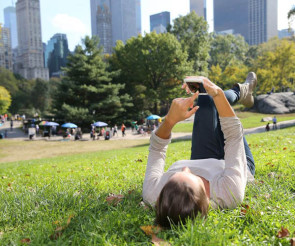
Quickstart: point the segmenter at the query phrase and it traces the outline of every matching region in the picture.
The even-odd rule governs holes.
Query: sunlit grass
[[[250,112],[236,112],[241,121],[244,128],[245,129],[262,126],[265,126],[267,122],[261,122],[262,118],[276,116],[278,122],[283,121],[294,120],[295,118],[295,113],[289,114],[275,114],[273,115],[265,114]],[[189,123],[183,122],[185,123],[180,123],[176,125],[173,129],[173,132],[192,132],[193,126],[193,122],[187,122]],[[272,121],[269,122],[272,124]]]
[[[141,206],[141,193],[148,152],[148,144],[140,147],[63,156],[51,158],[4,163],[0,164],[0,245],[20,245],[22,239],[30,239],[30,245],[150,245],[150,238],[141,231],[140,226],[154,224],[154,211]],[[256,163],[256,180],[254,184],[248,184],[244,204],[250,207],[244,214],[242,206],[232,210],[210,210],[208,217],[205,221],[197,220],[193,223],[189,222],[187,227],[178,227],[172,230],[161,232],[158,236],[175,245],[290,245],[290,237],[279,239],[277,235],[282,226],[288,229],[291,235],[295,230],[294,220],[295,216],[295,147],[295,127],[286,129],[258,134],[248,135],[247,139],[251,147]],[[167,156],[167,167],[177,160],[190,158],[190,141],[176,141],[169,146]],[[123,194],[125,198],[116,206],[107,205],[106,198],[110,193]]]

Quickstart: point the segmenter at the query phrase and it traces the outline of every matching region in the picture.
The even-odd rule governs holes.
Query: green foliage
[[[216,35],[214,36],[211,44],[210,55],[210,61],[209,66],[215,66],[219,65],[223,72],[228,66],[238,65],[242,65],[245,62],[246,58],[246,54],[248,50],[248,45],[245,41],[244,39],[245,38],[240,35],[235,36],[230,34],[231,35]]]
[[[102,54],[102,50],[97,48],[98,44],[98,39],[94,37],[90,39],[87,35],[83,41],[83,45],[76,46],[74,54],[68,56],[68,63],[64,70],[67,76],[63,78],[60,84],[56,95],[55,110],[57,116],[76,123],[84,125],[88,125],[94,121],[98,121],[113,122],[121,118],[128,108],[132,106],[128,95],[119,93],[124,89],[125,84],[116,84],[112,83],[112,79],[116,76],[117,72],[109,72],[107,69],[107,64],[103,59]]]
[[[140,226],[154,224],[154,210],[140,206],[143,180],[147,159],[148,145],[134,148],[108,151],[13,163],[3,163],[0,167],[1,176],[0,181],[0,239],[2,245],[20,245],[22,239],[28,238],[32,245],[149,245],[151,239],[141,231]],[[256,182],[247,184],[244,205],[230,210],[210,210],[206,220],[198,219],[194,222],[189,221],[186,227],[181,226],[159,233],[158,237],[165,239],[172,245],[290,245],[290,238],[295,230],[294,219],[295,215],[294,202],[295,180],[293,164],[295,160],[293,147],[295,139],[295,127],[288,129],[247,136],[247,140],[253,153],[256,165]],[[190,154],[190,141],[174,141],[168,148],[166,169],[174,162],[181,159],[188,159]],[[107,205],[106,198],[110,193],[123,194],[125,198],[116,206]],[[277,235],[283,226],[290,231],[290,236],[285,238],[278,238]],[[56,238],[51,237],[60,226],[64,228]],[[67,220],[73,215],[68,225]]]
[[[173,27],[169,31],[176,36],[180,43],[184,51],[188,52],[188,62],[192,63],[193,67],[191,72],[197,75],[207,75],[208,69],[208,63],[210,46],[211,38],[208,32],[208,24],[203,17],[200,17],[193,11],[186,15],[176,18],[173,22]]]
[[[222,71],[218,63],[217,66],[212,65],[209,75],[210,80],[211,80],[223,89],[225,90],[226,89],[231,88],[234,84],[239,83],[243,83],[245,80],[248,73],[248,67],[242,64],[240,65],[230,65],[226,67],[224,71]]]
[[[7,111],[11,103],[11,97],[9,91],[4,88],[6,87],[0,86],[0,114],[8,113],[7,112]]]
[[[32,104],[33,104],[35,109],[36,109],[40,112],[46,112],[49,106],[49,83],[40,79],[36,79],[35,84],[32,90],[31,95]]]
[[[283,91],[287,88],[294,90],[294,86],[292,82],[295,78],[295,45],[294,41],[274,39],[267,44],[266,44],[261,47],[262,51],[257,60],[254,66],[257,73],[258,81],[259,81],[257,93],[265,93],[269,91],[274,87],[276,91]],[[270,44],[274,44],[271,47]]]
[[[180,90],[174,89],[180,87],[181,81],[186,73],[190,70],[190,65],[186,62],[187,56],[186,52],[183,52],[179,43],[175,37],[171,33],[157,34],[153,32],[142,37],[141,36],[130,38],[125,45],[121,42],[118,42],[114,50],[114,55],[109,59],[113,69],[120,69],[121,74],[119,80],[126,83],[125,92],[132,96],[134,107],[128,112],[133,117],[143,118],[145,113],[151,112],[155,114],[159,114],[159,105],[169,102]]]

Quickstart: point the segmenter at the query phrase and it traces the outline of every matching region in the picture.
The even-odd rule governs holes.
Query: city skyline
[[[55,33],[63,33],[67,35],[70,49],[72,51],[77,44],[81,43],[81,39],[87,35],[91,36],[91,23],[90,0],[75,0],[76,5],[70,4],[74,1],[66,0],[60,1],[54,0],[48,1],[44,0],[40,0],[41,10],[42,40],[46,44]],[[181,15],[186,15],[189,11],[189,0],[185,1],[175,0],[163,0],[159,1],[153,0],[141,0],[142,32],[150,33],[150,22],[149,24],[150,15],[165,11],[169,11],[171,14],[171,21]],[[295,5],[295,0],[286,0],[282,1],[278,1],[278,30],[280,30],[288,28],[287,12]],[[5,7],[8,7],[12,4],[11,0],[1,0],[0,5],[0,23],[4,24],[4,15],[3,11]],[[67,7],[71,5],[71,8]]]

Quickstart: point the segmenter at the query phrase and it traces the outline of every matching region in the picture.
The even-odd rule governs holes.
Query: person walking
[[[117,134],[118,137],[118,131],[117,133],[118,129],[118,128],[116,124],[115,124],[113,132],[113,136],[115,136]]]
[[[273,130],[277,129],[277,119],[275,115],[272,120],[273,122]]]
[[[123,122],[121,128],[122,133],[122,137],[124,137],[126,135],[125,132],[126,128]]]
[[[156,221],[160,226],[168,228],[173,224],[186,223],[188,217],[192,219],[199,215],[207,216],[210,203],[213,208],[234,208],[244,200],[246,181],[254,181],[255,163],[251,152],[243,133],[242,125],[231,106],[239,101],[245,106],[250,107],[254,105],[253,90],[257,85],[256,73],[250,72],[244,84],[236,84],[232,89],[224,91],[207,78],[203,77],[195,77],[203,80],[203,84],[208,94],[198,96],[198,92],[187,98],[178,98],[174,99],[163,123],[151,135],[148,159],[143,187],[143,200],[156,208]],[[174,163],[164,173],[166,153],[168,145],[171,141],[171,133],[175,124],[192,116],[195,113],[192,137],[191,160],[181,160]],[[197,99],[197,106],[193,106],[195,99]]]
[[[13,131],[13,119],[11,119],[10,124],[10,131]]]

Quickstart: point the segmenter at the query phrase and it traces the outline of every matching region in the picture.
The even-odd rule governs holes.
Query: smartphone
[[[187,85],[187,86],[192,94],[197,93],[195,92],[199,91],[199,95],[208,95],[208,94],[205,89],[203,85],[203,81],[202,79],[190,78],[189,77],[184,79],[184,83],[188,84]]]

